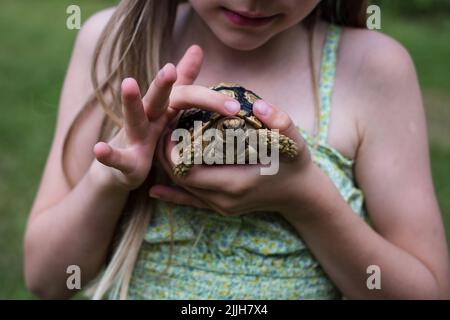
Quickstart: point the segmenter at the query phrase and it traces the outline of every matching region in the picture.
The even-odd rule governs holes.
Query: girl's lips
[[[222,8],[223,11],[225,15],[228,19],[229,21],[236,25],[243,26],[251,26],[255,27],[265,25],[269,23],[275,19],[277,15],[263,17],[261,16],[256,16],[252,17],[248,15],[245,15],[245,13],[239,13],[235,11],[230,10],[226,8]]]

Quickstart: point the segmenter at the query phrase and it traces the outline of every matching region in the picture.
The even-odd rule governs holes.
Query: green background
[[[1,0],[0,5],[0,151],[0,298],[32,298],[24,285],[22,266],[22,239],[27,216],[34,198],[53,135],[60,91],[76,34],[66,28],[66,7],[72,3],[81,6],[83,21],[94,12],[115,3],[111,0],[79,1],[54,0]],[[447,232],[450,230],[450,78],[450,1],[417,0],[413,1],[389,0],[377,2],[382,8],[382,31],[399,40],[410,52],[416,64],[423,92],[428,120],[433,177]]]

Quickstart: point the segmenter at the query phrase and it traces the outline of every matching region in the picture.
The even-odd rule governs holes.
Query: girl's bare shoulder
[[[100,36],[114,12],[115,8],[110,8],[98,12],[87,19],[78,33],[75,43],[61,94],[56,135],[55,141],[61,141],[61,145],[58,149],[62,150],[62,145],[63,137],[67,134],[70,127],[74,121],[76,116],[85,105],[90,95],[95,91],[91,79],[91,68],[95,50]],[[83,176],[93,159],[93,154],[92,149],[97,141],[100,131],[102,121],[105,115],[100,107],[96,107],[82,118],[68,140],[67,149],[68,155],[66,164],[67,172],[72,181],[78,181]],[[100,78],[105,76],[106,72],[103,67],[103,62],[106,57],[106,51],[99,56],[99,74]]]
[[[115,6],[110,8],[104,9],[95,13],[88,18],[83,24],[78,36],[78,39],[83,40],[97,40],[110,19],[116,10]]]
[[[421,100],[419,85],[413,60],[405,47],[396,40],[380,32],[364,29],[344,28],[339,51],[338,76],[342,84],[341,88],[344,95],[351,95],[352,99],[345,100],[352,105],[351,107],[355,113],[360,133],[370,131],[374,126],[378,126],[380,122],[372,120],[377,119],[382,122],[397,124],[407,115],[413,113],[420,118]]]
[[[396,92],[403,87],[405,82],[410,84],[418,81],[417,80],[414,63],[408,51],[401,43],[384,33],[365,29],[348,28],[344,28],[340,48],[339,63],[338,67],[344,68],[347,79],[353,79],[352,86],[357,89],[355,93],[363,95],[371,95],[376,90],[380,95],[379,99],[388,98],[389,94]]]
[[[77,113],[82,107],[89,94],[93,92],[93,86],[90,79],[91,71],[91,66],[97,44],[101,34],[115,10],[113,7],[96,13],[86,20],[77,35],[72,54],[66,75],[65,83],[62,94],[62,99],[60,108],[63,113],[67,108],[70,113]],[[64,98],[69,95],[72,107],[68,108]],[[100,61],[99,66],[103,65],[102,60],[106,57],[106,52],[99,56]]]

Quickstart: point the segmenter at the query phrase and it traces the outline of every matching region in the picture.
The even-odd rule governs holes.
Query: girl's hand
[[[200,165],[194,166],[187,176],[180,178],[172,175],[174,165],[169,159],[174,142],[170,142],[170,134],[166,136],[165,150],[162,146],[158,147],[158,157],[169,176],[182,188],[177,188],[161,185],[155,185],[150,190],[150,196],[160,198],[165,201],[202,208],[209,208],[225,215],[236,215],[258,211],[276,211],[282,213],[291,213],[299,200],[299,195],[307,196],[307,185],[313,181],[316,171],[305,143],[289,116],[279,108],[260,100],[255,103],[253,110],[256,116],[270,128],[279,129],[280,133],[292,138],[299,146],[299,155],[295,160],[287,162],[280,161],[280,167],[277,175],[261,175],[260,171],[261,165],[220,165],[216,166]]]
[[[164,127],[168,120],[167,101],[177,77],[175,66],[168,64],[161,69],[143,98],[141,96],[138,84],[133,78],[128,78],[123,81],[121,86],[122,110],[124,117],[123,126],[109,143],[99,142],[94,147],[94,153],[97,160],[93,164],[96,177],[108,184],[116,184],[128,190],[136,189],[146,178],[151,167],[157,141]],[[151,118],[145,114],[152,114]]]
[[[197,46],[193,46],[188,49],[176,68],[172,64],[168,64],[162,68],[151,84],[145,96],[141,98],[138,84],[134,79],[130,78],[124,80],[121,87],[123,105],[124,125],[109,143],[99,142],[94,147],[95,158],[99,161],[94,162],[93,167],[95,177],[101,181],[106,181],[107,185],[114,184],[131,191],[140,186],[147,177],[151,167],[157,143],[168,122],[176,115],[179,110],[199,106],[209,110],[225,114],[232,114],[224,108],[232,99],[212,90],[203,87],[191,85],[197,77],[201,67],[203,56],[202,50]]]

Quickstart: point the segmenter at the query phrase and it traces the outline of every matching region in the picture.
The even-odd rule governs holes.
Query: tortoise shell
[[[211,145],[209,141],[203,140],[196,144],[195,140],[195,122],[201,122],[201,133],[210,128],[220,129],[224,132],[229,129],[236,130],[243,130],[244,135],[240,137],[244,138],[245,146],[244,150],[238,149],[237,144],[231,143],[234,150],[234,160],[236,164],[239,159],[245,159],[245,162],[255,155],[259,160],[259,151],[262,146],[261,143],[267,148],[274,146],[280,153],[292,158],[297,157],[297,145],[293,140],[281,134],[275,133],[259,120],[253,113],[253,103],[261,98],[253,92],[244,88],[238,84],[228,83],[221,83],[211,88],[211,89],[227,95],[237,100],[240,104],[241,109],[237,114],[230,116],[224,116],[218,113],[212,112],[197,108],[192,108],[187,110],[182,113],[178,121],[177,128],[185,129],[194,134],[189,145],[194,148],[186,148],[180,150],[180,160],[174,169],[174,176],[183,176],[187,174],[194,164],[190,161],[197,156],[201,156],[204,161],[205,158],[216,160],[216,155],[215,153],[217,145],[228,146],[226,140],[219,134],[214,137],[214,141],[215,145],[205,155],[202,150],[206,150]],[[251,132],[249,129],[255,130],[258,138],[257,142],[257,146],[251,145],[249,138]],[[224,148],[219,147],[217,150],[222,153],[223,159],[219,163],[224,163],[228,160],[225,153],[223,153]]]

